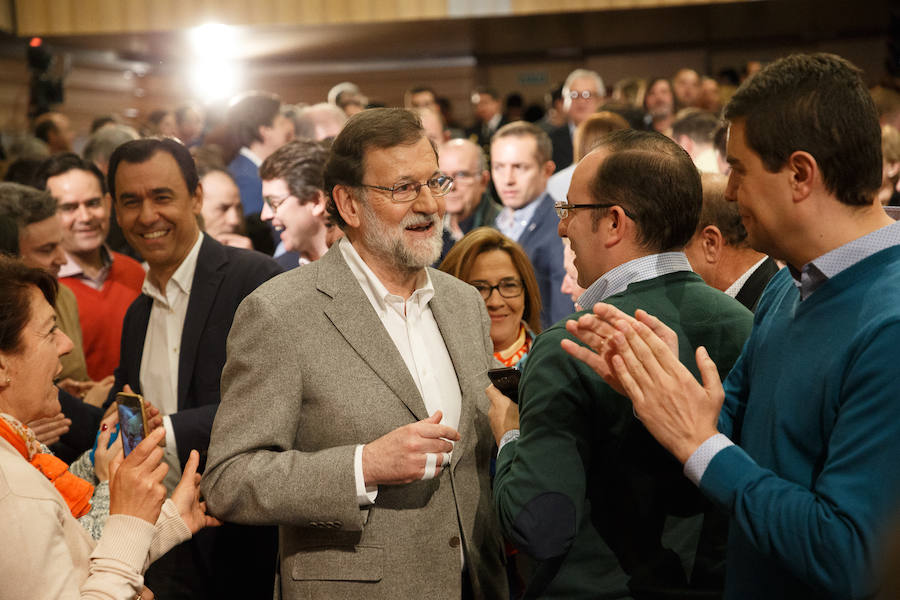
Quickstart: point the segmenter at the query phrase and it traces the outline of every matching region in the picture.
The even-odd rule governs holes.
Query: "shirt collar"
[[[735,298],[745,283],[751,276],[764,262],[769,257],[765,256],[753,265],[729,286],[724,292],[728,296]]]
[[[166,286],[166,291],[160,290],[152,283],[148,273],[145,277],[141,292],[167,305],[171,302],[166,293],[172,284],[185,295],[189,295],[192,289],[192,285],[200,250],[203,240],[203,234],[198,232],[198,237],[188,254],[183,260],[170,279]]]
[[[240,150],[240,154],[252,161],[257,168],[264,162],[254,153],[247,147],[242,147]]]
[[[434,294],[433,284],[427,269],[423,269],[417,281],[415,290],[408,300],[388,291],[386,287],[361,257],[351,242],[345,237],[338,241],[340,251],[355,277],[376,309],[382,313],[387,311],[389,307],[397,311],[398,303],[410,302],[422,309],[432,298]]]
[[[587,289],[578,299],[578,304],[586,309],[590,310],[595,303],[603,301],[609,297],[626,290],[631,283],[652,279],[670,273],[680,271],[692,271],[686,255],[682,252],[666,252],[640,257],[617,266],[605,273],[593,283]]]
[[[61,266],[58,276],[59,278],[68,277],[78,277],[84,275],[84,271],[71,254],[66,252],[67,262]],[[113,256],[106,244],[101,244],[100,249],[102,267],[101,271],[109,268],[113,261]]]
[[[900,245],[900,221],[883,227],[832,250],[814,259],[802,267],[799,273],[791,267],[790,271],[803,301],[826,281],[836,276],[843,271],[874,254],[890,247]]]
[[[542,194],[528,204],[517,209],[512,209],[508,207],[503,208],[498,218],[512,224],[517,224],[523,227],[531,221],[540,203],[544,198],[545,194]]]

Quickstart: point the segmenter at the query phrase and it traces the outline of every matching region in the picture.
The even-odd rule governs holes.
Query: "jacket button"
[[[461,542],[459,536],[458,536],[453,535],[449,540],[449,546],[452,548],[457,548],[459,547]]]

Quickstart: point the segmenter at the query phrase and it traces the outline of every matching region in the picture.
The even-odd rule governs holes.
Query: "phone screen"
[[[120,400],[118,404],[118,410],[120,429],[122,436],[122,443],[124,456],[128,456],[131,451],[144,439],[144,430],[142,413],[141,408],[139,403],[126,402]]]

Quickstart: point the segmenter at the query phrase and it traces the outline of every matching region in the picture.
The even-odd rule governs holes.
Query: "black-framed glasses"
[[[578,91],[572,90],[568,92],[568,97],[573,100],[580,98],[587,100],[597,95],[597,94],[588,90]]]
[[[273,213],[277,211],[280,206],[293,195],[290,191],[288,193],[280,197],[264,196],[263,199],[268,206],[269,206]]]
[[[560,220],[565,220],[568,216],[568,212],[576,209],[587,208],[610,208],[614,206],[619,206],[628,217],[633,220],[636,220],[634,216],[626,209],[619,204],[607,203],[593,203],[571,204],[561,201],[554,202],[554,207],[557,215]]]
[[[418,196],[422,187],[427,185],[433,196],[444,196],[452,189],[453,181],[451,177],[442,174],[434,176],[425,182],[409,182],[397,184],[391,187],[366,184],[362,184],[363,187],[377,189],[391,193],[391,200],[396,203],[406,203],[414,201]]]
[[[485,301],[488,300],[495,289],[496,289],[502,298],[512,298],[520,296],[524,290],[523,284],[520,280],[513,278],[507,278],[502,280],[496,285],[491,285],[485,281],[474,281],[470,284],[477,289]]]

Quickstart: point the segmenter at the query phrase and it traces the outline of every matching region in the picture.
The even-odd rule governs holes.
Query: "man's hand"
[[[615,353],[611,359],[611,364],[626,393],[632,401],[636,414],[652,435],[683,464],[705,440],[716,434],[718,417],[724,398],[724,393],[716,366],[702,346],[696,350],[696,359],[703,383],[702,387],[672,351],[671,347],[642,322],[635,321],[630,324],[621,319],[617,324],[617,331],[611,339]]]
[[[101,407],[107,398],[110,390],[115,381],[114,376],[111,375],[98,382],[85,382],[91,384],[89,388],[83,396],[83,402],[97,407]]]
[[[37,440],[42,443],[48,446],[58,442],[61,436],[66,434],[69,430],[72,422],[61,412],[52,417],[35,420],[26,424],[34,433]]]
[[[507,431],[519,428],[519,413],[518,406],[496,388],[492,384],[486,388],[486,393],[491,402],[491,407],[489,411],[489,418],[492,431],[498,446],[502,437]]]
[[[201,476],[197,471],[199,463],[199,454],[196,450],[192,450],[183,472],[182,476],[171,497],[179,511],[181,517],[193,534],[206,527],[211,527],[221,525],[221,521],[207,514],[206,502],[200,502],[200,486]]]
[[[155,524],[166,496],[166,488],[161,484],[169,467],[162,462],[163,449],[159,447],[160,439],[164,437],[166,431],[159,427],[146,438],[125,458],[119,453],[110,465],[110,514],[123,514],[138,517],[150,523]]]
[[[636,311],[634,319],[614,306],[603,303],[596,303],[593,309],[594,314],[583,315],[577,320],[569,320],[566,324],[567,331],[585,343],[589,349],[570,340],[562,340],[561,347],[569,354],[585,363],[599,375],[619,394],[626,395],[612,366],[611,359],[615,353],[609,342],[617,331],[616,324],[620,321],[630,324],[640,321],[646,325],[669,346],[675,356],[678,356],[678,341],[677,334],[657,318],[640,309]]]
[[[453,448],[452,442],[460,440],[460,434],[451,427],[439,424],[442,418],[442,411],[436,411],[432,416],[417,422],[400,427],[364,446],[362,456],[363,477],[366,486],[407,484],[425,478],[429,479],[439,475]],[[432,473],[426,473],[427,453],[436,454],[436,465]]]

